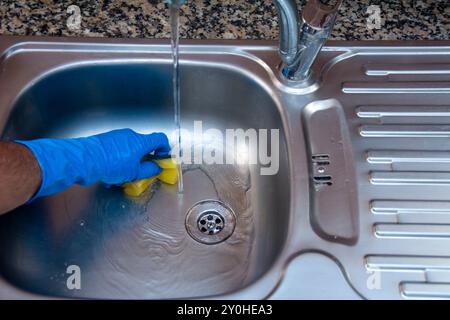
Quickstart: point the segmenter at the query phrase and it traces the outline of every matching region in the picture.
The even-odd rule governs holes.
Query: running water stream
[[[180,83],[179,60],[179,15],[180,7],[184,2],[184,0],[169,0],[170,12],[171,40],[171,44],[173,63],[173,88],[174,110],[174,116],[177,133],[177,145],[178,181],[178,193],[182,194],[184,190],[182,167],[181,158],[182,160],[181,137],[181,114]]]

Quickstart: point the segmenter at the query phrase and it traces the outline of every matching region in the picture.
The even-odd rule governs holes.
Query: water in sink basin
[[[250,188],[250,175],[248,170],[236,171],[234,166],[193,166],[185,169],[185,180],[186,188],[182,198],[178,197],[176,188],[158,183],[153,190],[148,190],[140,199],[129,199],[118,197],[117,190],[98,189],[93,212],[83,219],[84,223],[73,231],[78,239],[84,234],[90,238],[92,255],[91,267],[84,269],[84,292],[94,292],[103,297],[115,297],[121,289],[128,297],[186,297],[197,291],[204,295],[210,295],[228,288],[229,290],[246,281],[250,259],[252,239],[254,235],[253,213],[247,192]],[[191,239],[185,229],[185,215],[190,205],[204,199],[218,199],[230,205],[237,213],[236,229],[226,242],[208,247]],[[68,261],[78,255],[76,243],[74,247],[69,246],[65,254]],[[65,205],[70,206],[78,199],[67,195],[64,199]],[[65,281],[65,276],[60,280]]]
[[[235,291],[256,281],[271,267],[283,246],[287,231],[289,212],[289,194],[287,156],[284,137],[280,130],[280,171],[274,176],[260,176],[259,171],[260,165],[185,167],[185,191],[182,197],[178,196],[176,187],[160,184],[150,200],[151,189],[141,200],[126,198],[120,188],[106,188],[97,185],[89,188],[74,187],[61,194],[45,198],[0,217],[0,242],[9,246],[0,251],[0,274],[9,282],[28,291],[56,296],[102,298],[167,298],[211,296]],[[173,104],[171,100],[171,65],[159,64],[110,64],[69,68],[47,75],[25,90],[14,106],[3,133],[6,139],[29,139],[41,137],[66,137],[81,136],[126,126],[140,132],[173,130]],[[194,120],[203,119],[204,129],[211,128],[283,128],[275,100],[252,79],[247,76],[225,68],[197,65],[184,65],[182,75],[183,127],[189,131]],[[235,232],[225,241],[215,245],[206,245],[198,242],[190,237],[185,226],[186,213],[197,202],[206,199],[219,199],[233,209],[237,218]],[[82,278],[80,290],[69,290],[66,285],[68,277],[66,270],[71,265],[80,266]]]
[[[20,226],[16,226],[19,233],[19,246],[38,240],[37,253],[25,253],[27,261],[22,271],[32,278],[27,287],[38,292],[60,296],[71,296],[87,298],[170,298],[207,296],[230,291],[249,281],[248,275],[251,271],[252,250],[255,238],[254,212],[251,203],[251,176],[249,167],[237,167],[230,165],[184,166],[185,189],[181,198],[175,186],[157,182],[139,198],[125,196],[121,188],[97,186],[89,188],[74,187],[65,192],[54,196],[42,203],[38,202],[5,217],[22,221]],[[213,245],[207,245],[193,240],[186,231],[185,222],[186,214],[192,205],[205,199],[217,199],[229,205],[236,214],[237,220],[235,230],[225,242]],[[68,291],[66,284],[68,276],[64,271],[71,265],[77,265],[82,271],[82,290]],[[46,228],[50,228],[52,236],[40,238]],[[47,217],[43,217],[42,210],[47,211]],[[25,223],[24,215],[29,215]]]

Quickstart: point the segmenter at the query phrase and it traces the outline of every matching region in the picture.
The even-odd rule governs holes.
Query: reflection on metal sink
[[[343,42],[327,43],[315,62],[310,82],[296,87],[279,76],[279,61],[276,42],[226,41],[187,41],[181,46],[183,127],[192,132],[194,120],[202,120],[203,129],[280,129],[279,170],[275,175],[260,175],[261,165],[193,166],[185,168],[186,193],[179,199],[173,186],[157,185],[140,200],[127,199],[119,188],[98,186],[87,188],[74,187],[64,193],[38,201],[0,217],[0,297],[173,298],[213,297],[239,299],[284,298],[409,299],[450,297],[450,256],[448,249],[450,234],[450,140],[450,74],[450,43],[390,43],[390,47],[378,42],[367,44]],[[0,123],[4,138],[70,137],[91,134],[119,127],[130,127],[140,132],[161,131],[169,132],[174,129],[171,87],[170,49],[165,41],[1,38]],[[196,228],[209,219],[201,214],[212,209],[211,218],[222,228],[236,216],[235,229],[225,241],[209,245]],[[67,283],[74,266],[80,267],[81,289],[68,288]]]

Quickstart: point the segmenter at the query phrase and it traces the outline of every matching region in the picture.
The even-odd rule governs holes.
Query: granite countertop
[[[168,6],[159,0],[60,0],[56,1],[44,0],[39,1],[27,0],[0,0],[0,34],[11,35],[83,36],[96,37],[126,37],[169,38]],[[344,0],[331,38],[342,40],[393,40],[398,39],[411,40],[432,39],[443,40],[450,39],[450,0],[390,0],[386,1],[368,0]],[[181,38],[194,39],[278,39],[278,20],[272,0],[187,0],[187,4],[182,7],[181,18]],[[376,14],[377,6],[373,14],[366,12],[371,5],[378,6],[381,20],[380,28],[367,28],[367,18]],[[69,28],[66,22],[77,21],[69,18],[76,16],[67,12],[69,6],[75,4],[80,8],[81,23]],[[305,0],[297,0],[298,4],[303,4]]]

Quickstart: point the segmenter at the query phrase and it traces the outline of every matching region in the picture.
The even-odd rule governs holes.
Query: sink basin
[[[58,297],[107,298],[193,298],[229,293],[252,283],[271,267],[281,250],[286,237],[289,217],[290,190],[285,142],[281,142],[279,175],[259,176],[259,165],[186,165],[184,175],[185,191],[183,195],[177,195],[176,186],[158,185],[138,199],[126,197],[120,188],[97,185],[88,188],[74,187],[60,194],[43,199],[22,207],[2,217],[0,223],[0,242],[7,243],[10,249],[0,255],[0,270],[5,279],[26,291]],[[174,130],[171,76],[172,68],[168,61],[137,61],[105,62],[63,67],[41,75],[23,90],[13,105],[4,129],[4,139],[30,139],[44,137],[73,137],[84,136],[118,128],[128,127],[140,132],[164,131],[169,135]],[[201,120],[204,130],[215,128],[224,131],[228,128],[283,128],[277,103],[266,89],[244,73],[219,65],[211,65],[193,62],[183,65],[181,72],[183,128],[190,131],[194,120]],[[189,208],[204,199],[217,199],[228,205],[236,214],[236,225],[233,234],[224,242],[212,245],[197,242],[186,233],[185,220]],[[66,285],[66,269],[72,265],[79,266],[82,276],[82,290],[70,291]]]
[[[277,43],[268,41],[186,41],[181,45],[182,123],[185,133],[194,132],[194,121],[202,121],[203,129],[279,129],[279,169],[274,175],[260,175],[264,164],[184,165],[185,192],[181,197],[174,186],[156,184],[139,199],[126,197],[120,188],[97,185],[86,188],[75,186],[63,193],[36,201],[0,217],[0,298],[109,298],[338,299],[450,299],[450,255],[448,251],[450,235],[450,104],[450,42],[370,42],[330,42],[322,50],[313,68],[313,82],[308,87],[291,87],[280,78]],[[163,131],[170,134],[174,128],[171,80],[170,48],[167,42],[158,40],[13,38],[1,37],[0,42],[0,128],[4,139],[84,136],[126,126],[140,132]],[[190,221],[191,214],[201,212],[205,205],[216,205],[233,223],[231,235],[213,244],[193,236],[202,219]],[[73,284],[74,274],[78,274],[79,286]]]

